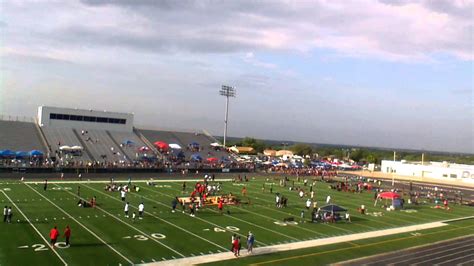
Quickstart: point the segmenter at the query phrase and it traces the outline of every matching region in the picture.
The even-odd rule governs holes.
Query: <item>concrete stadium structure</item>
[[[0,117],[0,150],[26,151],[35,150],[42,151],[48,157],[62,158],[61,147],[82,147],[80,155],[69,156],[67,160],[86,162],[103,162],[107,161],[118,162],[132,162],[144,155],[139,153],[138,148],[148,147],[147,155],[166,162],[166,156],[155,148],[153,142],[162,141],[170,144],[174,143],[180,145],[186,159],[190,158],[192,154],[197,153],[205,160],[211,157],[231,159],[226,151],[213,150],[209,145],[217,141],[203,130],[183,132],[142,129],[135,128],[133,122],[135,116],[131,113],[125,113],[53,107],[49,106],[39,106],[36,118],[28,121],[15,121],[14,117],[8,116],[8,121],[3,121]],[[200,147],[198,151],[192,151],[186,148],[192,143],[198,143]]]
[[[399,161],[383,160],[381,164],[381,172],[387,174],[393,174],[398,176],[402,176],[434,180],[451,181],[457,183],[469,183],[474,184],[474,165],[454,164],[446,162],[415,162]]]

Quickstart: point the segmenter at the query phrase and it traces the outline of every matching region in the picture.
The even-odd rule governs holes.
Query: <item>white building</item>
[[[385,173],[411,177],[427,178],[465,181],[470,183],[474,183],[474,165],[455,164],[444,162],[426,162],[423,164],[419,162],[395,161],[387,160],[383,160],[381,164],[381,171]]]
[[[123,113],[103,111],[88,110],[68,108],[64,108],[44,106],[40,106],[38,109],[38,124],[42,127],[63,127],[70,128],[89,129],[106,130],[130,132],[133,132],[133,114],[129,113]]]

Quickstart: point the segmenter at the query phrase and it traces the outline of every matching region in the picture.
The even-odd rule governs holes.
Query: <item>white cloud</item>
[[[47,48],[73,53],[73,50],[94,47],[99,50],[104,47],[124,47],[128,49],[159,53],[163,52],[224,53],[290,50],[304,53],[316,48],[330,49],[342,56],[373,57],[385,60],[404,61],[429,61],[434,54],[443,53],[465,60],[473,60],[472,41],[473,17],[462,10],[473,10],[473,1],[456,1],[451,4],[435,4],[444,1],[382,2],[371,0],[347,1],[262,1],[214,2],[210,3],[189,1],[92,1],[60,3],[56,1],[25,2],[3,1],[2,8],[5,14],[3,30],[8,37],[4,45],[9,49],[26,49],[42,51]],[[262,63],[261,67],[273,67]]]

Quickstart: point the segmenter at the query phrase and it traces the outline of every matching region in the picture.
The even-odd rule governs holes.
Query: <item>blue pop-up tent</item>
[[[42,152],[38,150],[33,150],[29,152],[29,155],[33,157],[34,156],[42,156],[44,155],[43,152]]]
[[[15,157],[16,155],[17,154],[13,151],[7,149],[7,150],[0,151],[0,157],[7,158]]]
[[[134,143],[134,142],[130,140],[126,140],[121,143],[124,145],[133,145]]]
[[[197,154],[192,154],[191,156],[191,160],[194,161],[202,161],[202,156],[200,154],[196,153]]]
[[[225,163],[230,161],[226,156],[222,156],[220,159],[221,164],[222,163]]]
[[[22,151],[17,151],[15,155],[16,158],[19,159],[28,158],[30,156],[28,152]]]
[[[195,142],[193,142],[189,144],[189,146],[194,147],[199,147],[200,146],[199,143]]]

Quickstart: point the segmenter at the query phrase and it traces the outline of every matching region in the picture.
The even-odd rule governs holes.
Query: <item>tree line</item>
[[[393,150],[372,148],[365,148],[341,146],[334,145],[330,146],[326,146],[303,143],[287,143],[275,141],[270,141],[262,140],[250,137],[246,137],[241,139],[235,139],[228,142],[230,146],[239,146],[252,147],[258,153],[262,153],[266,149],[272,149],[277,150],[286,149],[290,150],[295,154],[302,156],[310,156],[315,159],[326,157],[333,157],[343,159],[350,159],[360,163],[373,163],[380,164],[382,160],[393,160],[394,155]],[[422,153],[424,153],[424,161],[445,161],[453,163],[466,164],[474,164],[474,155],[470,154],[457,154],[437,152],[407,151],[396,151],[396,160],[418,161],[422,161]]]

